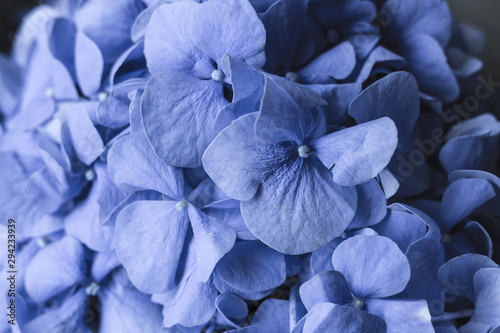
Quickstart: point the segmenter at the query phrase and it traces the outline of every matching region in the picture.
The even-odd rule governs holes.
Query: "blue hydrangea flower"
[[[285,259],[284,255],[265,246],[257,242],[246,241],[236,243],[233,249],[226,255],[222,258],[215,268],[214,273],[214,283],[220,292],[230,292],[240,296],[245,299],[254,300],[259,300],[270,294],[273,290],[284,282],[286,277],[287,271]]]
[[[416,77],[421,91],[444,102],[451,102],[458,97],[460,90],[456,79],[448,63],[444,49],[451,37],[452,31],[452,18],[445,0],[427,0],[416,3],[410,0],[387,0],[380,10],[390,17],[387,25],[382,28],[382,38],[381,43],[403,57],[406,61],[406,69]]]
[[[334,270],[321,273],[303,284],[300,288],[301,299],[309,312],[304,325],[304,332],[316,332],[323,331],[342,332],[352,330],[363,332],[368,331],[379,332],[400,330],[407,331],[432,332],[431,317],[425,301],[420,300],[387,298],[397,294],[404,290],[410,278],[410,266],[406,257],[399,249],[396,244],[386,237],[358,235],[344,241],[333,251],[332,260]]]
[[[200,4],[190,1],[185,1],[164,5],[158,8],[152,16],[146,31],[145,40],[145,53],[149,69],[154,76],[147,84],[142,101],[142,115],[145,133],[155,152],[162,161],[178,167],[200,167],[202,153],[217,133],[211,128],[219,110],[228,103],[224,97],[224,85],[228,83],[221,69],[222,58],[226,53],[239,59],[261,66],[264,62],[265,31],[253,8],[246,0],[235,0],[227,1],[215,0]]]
[[[467,169],[488,171],[489,172],[494,170],[498,159],[499,149],[500,123],[492,114],[484,114],[464,121],[452,127],[447,133],[446,142],[441,149],[439,153],[439,159],[446,172],[450,173],[457,170],[467,170]]]
[[[466,298],[474,304],[473,308],[466,311],[459,312],[456,318],[465,317],[470,317],[467,323],[459,327],[458,332],[492,332],[500,327],[500,319],[498,316],[500,309],[500,267],[489,258],[481,255],[472,254],[468,254],[450,260],[439,269],[439,278],[448,295],[448,299],[452,302],[457,299]]]
[[[140,329],[157,330],[161,328],[161,315],[159,307],[150,301],[150,297],[141,293],[133,287],[120,264],[114,252],[102,252],[90,254],[91,261],[88,260],[89,254],[82,244],[70,236],[66,236],[49,243],[38,251],[27,267],[25,279],[26,290],[32,300],[40,304],[50,300],[53,305],[37,315],[23,326],[23,332],[33,332],[76,331],[82,330],[88,332],[89,319],[87,309],[89,297],[99,297],[99,331],[121,331],[129,329],[136,330]],[[131,304],[138,305],[139,309],[130,306]],[[120,318],[122,314],[126,314],[125,318]]]
[[[208,202],[204,202],[203,197],[205,191],[214,190],[213,183],[208,179],[191,192],[185,184],[182,170],[165,164],[156,157],[142,131],[124,137],[114,143],[108,155],[110,173],[115,183],[143,190],[153,190],[163,194],[163,200],[139,200],[131,203],[119,213],[116,223],[116,242],[117,252],[132,281],[140,290],[150,293],[163,293],[178,285],[178,274],[182,274],[182,255],[184,247],[193,241],[197,254],[196,281],[207,282],[218,260],[232,248],[236,237],[236,232],[224,222],[239,216],[238,202],[227,201],[218,210],[216,205],[209,206],[210,203],[228,198],[217,195],[216,190],[207,198]],[[136,256],[138,252],[151,259],[145,262],[140,256]],[[192,228],[194,239],[188,240]],[[160,266],[157,261],[160,257],[163,262]],[[206,213],[202,211],[204,207],[209,209]],[[149,239],[148,243],[143,241]]]
[[[364,124],[327,134],[325,118],[318,109],[302,110],[286,91],[266,77],[266,86],[259,113],[253,113],[240,117],[218,135],[206,151],[203,158],[204,168],[217,185],[230,196],[241,201],[242,214],[251,232],[264,243],[284,253],[299,254],[312,251],[324,245],[342,233],[353,218],[357,203],[357,193],[352,186],[366,182],[377,175],[387,164],[397,144],[397,132],[393,122],[386,117]]]

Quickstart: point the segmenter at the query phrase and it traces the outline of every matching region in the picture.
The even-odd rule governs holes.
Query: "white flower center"
[[[36,241],[38,246],[41,248],[45,247],[48,243],[48,239],[47,238],[43,236],[43,237],[38,238]]]
[[[224,73],[221,71],[216,69],[216,70],[213,71],[211,75],[212,79],[218,82],[222,81],[223,77],[224,77]]]
[[[107,92],[100,92],[98,95],[98,100],[101,102],[105,100],[109,95]]]
[[[175,208],[179,211],[183,211],[187,208],[188,204],[189,203],[185,200],[184,200],[177,202],[175,206]]]
[[[86,294],[90,296],[96,296],[100,289],[99,283],[93,282],[85,289]]]
[[[310,151],[310,147],[306,145],[303,145],[298,148],[299,157],[300,156],[302,158],[308,158],[309,156]]]
[[[357,309],[362,309],[364,305],[364,302],[360,299],[355,298],[352,304],[353,304],[353,307]]]
[[[53,89],[49,88],[47,90],[46,88],[45,94],[47,98],[51,98],[54,97],[55,93]]]
[[[95,170],[89,169],[85,172],[85,174],[84,175],[86,180],[90,182],[91,181],[95,179],[96,175],[94,171]]]

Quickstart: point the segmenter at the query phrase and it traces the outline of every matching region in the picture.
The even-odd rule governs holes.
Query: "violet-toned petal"
[[[374,177],[387,166],[397,146],[397,129],[393,121],[390,118],[384,117],[336,132],[327,135],[314,140],[311,145],[315,150],[318,157],[327,168],[332,168],[333,180],[340,185],[351,186],[363,183]]]
[[[404,290],[410,278],[410,266],[406,257],[392,240],[388,238],[380,236],[369,236],[359,235],[348,239],[341,243],[335,250],[332,257],[332,261],[334,269],[342,273],[346,279],[354,296],[361,299],[368,297],[373,297],[378,298],[392,296]]]

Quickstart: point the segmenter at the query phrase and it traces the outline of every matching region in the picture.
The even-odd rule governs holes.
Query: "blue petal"
[[[100,300],[99,327],[99,331],[104,332],[159,332],[162,328],[162,317],[161,308],[159,305],[152,303],[150,296],[142,293],[131,286],[124,286],[119,283],[117,279],[112,279],[105,287],[100,290],[98,295]]]
[[[144,89],[147,82],[145,79],[132,79],[120,83],[114,86],[110,95],[104,100],[99,103],[97,110],[98,123],[107,127],[114,128],[120,128],[129,124],[129,106],[130,102],[129,97],[129,93],[139,89]]]
[[[155,152],[162,161],[175,166],[184,167],[196,167],[201,165],[201,157],[204,151],[216,134],[212,128],[215,119],[218,112],[227,103],[223,97],[222,84],[213,80],[201,80],[179,73],[170,72],[154,76],[147,85],[142,98],[141,110],[145,133]],[[164,91],[171,91],[166,95]]]
[[[332,168],[333,180],[340,185],[351,186],[364,183],[374,177],[387,166],[397,146],[397,130],[393,121],[386,117],[378,119],[352,127],[315,139],[311,144],[315,150],[318,157],[327,168]]]
[[[102,280],[112,271],[116,268],[121,265],[121,263],[118,258],[115,251],[100,252],[96,252],[92,263],[91,274],[93,281],[98,283]]]
[[[218,276],[222,281],[239,290],[247,292],[258,292],[275,288],[283,283],[286,277],[286,267],[283,255],[273,250],[253,242],[248,241],[244,241],[236,244],[230,252],[220,260],[215,269]]]
[[[317,275],[310,280],[302,284],[300,288],[300,294],[302,301],[307,309],[311,311],[314,306],[321,303],[328,302],[340,305],[348,304],[352,302],[352,297],[346,280],[340,272],[334,271],[326,271]]]
[[[348,332],[369,333],[379,333],[386,332],[386,325],[382,319],[367,312],[350,307],[337,305],[330,303],[320,303],[313,308],[307,315],[303,331],[305,333],[321,333],[325,332],[340,333]]]
[[[349,107],[349,115],[353,117],[358,124],[383,117],[388,117],[392,119],[396,125],[400,136],[406,135],[412,131],[415,125],[420,112],[420,106],[417,82],[411,74],[404,72],[395,72],[375,82],[364,90],[354,99]],[[367,109],[367,105],[371,106]]]
[[[110,62],[114,60],[132,44],[130,37],[130,31],[135,18],[143,9],[144,7],[138,0],[120,0],[105,4],[98,0],[89,0],[84,2],[82,6],[76,13],[75,21],[78,27],[98,45],[103,55],[103,58]]]
[[[183,2],[179,2],[163,5],[156,9],[152,15],[146,30],[145,37],[144,52],[150,72],[154,75],[162,72],[173,71],[179,71],[186,74],[203,74],[207,76],[211,74],[207,72],[209,62],[194,45],[189,36],[186,36],[186,32],[190,27],[190,23],[193,18],[193,14],[200,5],[192,1]],[[204,73],[198,73],[195,67],[200,67],[204,69]],[[165,31],[169,31],[166,35]]]
[[[410,278],[410,266],[406,257],[400,250],[395,243],[388,238],[380,236],[369,236],[359,235],[348,239],[341,243],[335,250],[332,257],[332,261],[334,269],[342,273],[346,279],[354,296],[361,299],[368,297],[374,297],[378,298],[392,296],[404,290]]]
[[[497,313],[500,313],[500,268],[484,268],[479,270],[474,276],[473,280],[475,295],[475,306],[474,313],[470,320],[472,322],[479,322],[488,324],[493,328],[500,325],[500,318]]]
[[[73,146],[80,161],[87,165],[91,165],[100,155],[104,148],[103,142],[97,130],[88,115],[86,110],[78,105],[74,107],[72,111],[68,113],[68,124]]]
[[[313,274],[317,275],[318,274],[325,271],[329,271],[333,270],[332,260],[331,260],[333,252],[336,248],[342,241],[341,237],[337,237],[331,242],[324,246],[314,251],[311,256],[310,264]]]
[[[498,143],[500,131],[500,124],[492,114],[484,114],[464,121],[456,125],[449,130],[447,134],[447,141],[441,149],[439,153],[439,160],[447,173],[463,169],[486,170],[493,170],[498,157],[499,147]]]
[[[155,2],[149,6],[144,10],[137,16],[131,29],[131,38],[133,42],[137,42],[144,38],[146,28],[150,21],[152,16],[156,9],[165,4],[170,3],[170,0],[155,0]]]
[[[27,291],[30,297],[36,302],[41,303],[60,293],[66,289],[84,281],[85,277],[85,268],[84,261],[85,251],[82,245],[75,239],[67,236],[59,240],[48,245],[37,253],[26,268],[25,285]]]
[[[348,229],[356,229],[371,226],[379,222],[386,216],[387,210],[387,203],[385,195],[377,181],[372,179],[367,182],[356,186],[356,188],[358,195],[358,204],[356,213],[349,225]]]
[[[187,213],[178,211],[175,206],[177,202],[171,201],[139,201],[133,203],[124,209],[118,216],[116,227],[116,248],[117,254],[126,269],[131,280],[139,290],[149,293],[162,293],[176,286],[176,274],[189,225]]]
[[[239,239],[248,240],[258,240],[249,230],[245,223],[240,211],[240,202],[236,200],[232,199],[221,199],[223,200],[216,201],[208,205],[203,207],[203,212],[209,216],[227,225],[232,228],[236,232]]]
[[[64,301],[59,307],[50,309],[45,312],[24,325],[22,329],[24,333],[44,333],[63,332],[67,331],[89,333],[91,332],[84,323],[84,313],[86,309],[86,300],[87,296],[83,288],[78,291],[78,292],[64,300]]]
[[[233,122],[233,124],[220,132],[206,150],[203,156],[203,166],[205,170],[213,180],[226,194],[235,199],[240,200],[249,200],[254,196],[263,180],[263,175],[269,172],[273,168],[267,163],[266,159],[275,160],[276,162],[283,161],[285,157],[283,149],[277,149],[273,146],[267,145],[258,138],[255,134],[253,129],[257,116],[256,112],[241,117]]]
[[[326,133],[326,124],[323,115],[315,110],[302,110],[287,92],[270,78],[266,77],[263,98],[262,98],[259,117],[255,125],[255,132],[258,137],[269,143],[275,143],[292,140],[298,143],[303,143],[305,139],[317,137]]]
[[[253,316],[251,324],[259,329],[259,332],[263,333],[286,332],[290,330],[290,309],[289,302],[290,301],[270,298],[263,301]]]
[[[116,206],[114,208],[109,214],[106,219],[102,220],[100,224],[110,226],[115,226],[117,217],[122,210],[127,206],[132,203],[136,201],[145,200],[162,200],[162,194],[158,192],[152,191],[135,191],[129,195],[120,203]]]
[[[464,228],[464,230],[473,244],[477,248],[477,253],[485,255],[492,258],[493,252],[493,246],[491,237],[482,225],[475,221],[470,221],[472,222],[468,222]]]
[[[197,282],[195,278],[190,277],[183,283],[171,291],[165,294],[153,295],[153,301],[163,305],[163,326],[170,327],[174,325],[179,324],[187,327],[191,327],[207,323],[214,314],[216,309],[215,305],[215,301],[217,297],[217,292],[211,280],[205,283]]]
[[[395,242],[402,251],[406,252],[409,246],[413,243],[426,236],[428,229],[428,225],[417,215],[410,211],[403,209],[399,209],[400,207],[396,205],[391,205],[387,212],[387,216],[379,223],[372,228],[381,235],[389,238]]]
[[[365,61],[357,77],[355,82],[362,83],[366,81],[369,77],[377,72],[376,69],[378,67],[383,67],[379,71],[385,70],[387,72],[393,69],[401,69],[405,66],[406,62],[404,59],[382,46],[378,46],[373,49],[368,56]]]
[[[325,113],[328,124],[339,124],[344,122],[347,118],[347,111],[350,103],[361,91],[361,85],[356,83],[351,83],[347,84],[320,84],[308,85],[309,88],[319,94],[328,104],[318,108]]]
[[[144,55],[144,41],[141,40],[127,49],[117,60],[113,65],[107,78],[109,85],[113,85],[135,78],[149,78],[151,74],[147,68],[147,64]]]
[[[416,299],[425,299],[428,303],[430,313],[434,316],[441,314],[444,309],[444,296],[442,293],[442,289],[439,283],[437,274],[438,270],[445,262],[445,256],[443,248],[438,240],[424,238],[411,245],[406,253],[411,269],[411,277],[407,286],[408,297]]]
[[[238,328],[240,326],[234,322],[237,322],[239,320],[232,321],[232,319],[245,319],[248,314],[248,307],[244,300],[237,296],[233,294],[229,293],[222,293],[216,298],[215,303],[218,313],[218,321],[221,320],[220,324],[228,325],[232,327]]]
[[[292,1],[266,1],[262,4],[258,4],[253,0],[251,3],[257,11],[263,13],[260,17],[266,30],[267,39],[266,44],[266,60],[265,69],[273,74],[284,75],[293,68],[300,67],[311,58],[314,54],[316,46],[316,36],[317,30],[314,29],[307,14],[308,0]]]
[[[54,213],[72,198],[76,196],[87,183],[81,174],[73,174],[66,171],[54,161],[49,161],[49,164],[42,169],[32,175],[27,181],[24,187],[24,193],[27,199],[39,207],[43,211],[49,213]]]
[[[266,41],[266,32],[262,23],[248,1],[244,0],[214,0],[203,3],[194,14],[191,23],[191,36],[195,45],[206,55],[220,64],[224,55],[227,54],[239,59],[246,60],[246,62],[260,66],[264,65],[264,48]]]
[[[259,188],[254,198],[247,201],[242,202],[241,211],[249,229],[254,235],[266,244],[281,252],[288,254],[301,254],[313,251],[325,245],[344,231],[354,215],[357,195],[354,187],[345,187],[335,184],[328,169],[324,168],[316,159],[300,159],[283,164],[283,168],[273,173]]]
[[[94,170],[96,174],[96,178],[93,183],[87,198],[78,204],[65,218],[65,228],[66,232],[79,240],[92,250],[99,251],[108,251],[114,249],[115,245],[113,240],[115,232],[114,227],[101,225],[101,208],[99,201],[103,193],[109,193],[109,176],[105,165],[103,162],[94,164]]]
[[[445,224],[442,228],[443,232],[446,232],[463,219],[472,213],[476,209],[496,195],[493,187],[489,181],[481,178],[464,178],[452,182],[445,191],[443,195],[441,207],[441,215]]]
[[[431,321],[431,316],[425,300],[399,300],[395,299],[391,300],[374,299],[370,299],[366,301],[367,311],[384,319],[387,326],[387,332],[433,332],[434,330]]]
[[[108,154],[108,168],[114,182],[118,185],[130,185],[139,189],[148,189],[157,191],[166,195],[173,199],[180,201],[184,195],[184,180],[182,170],[168,165],[159,160],[152,150],[143,133],[133,133],[116,141],[113,145]]]
[[[262,291],[254,292],[249,292],[240,290],[235,288],[221,279],[216,272],[213,275],[213,282],[215,286],[220,293],[232,293],[246,300],[253,301],[258,301],[263,299],[271,294],[274,290],[274,288]]]
[[[304,67],[298,73],[303,80],[307,82],[315,81],[315,77],[322,76],[331,77],[337,80],[342,80],[347,78],[355,68],[356,62],[356,55],[353,47],[351,43],[347,41],[345,41],[318,56]]]
[[[197,256],[197,276],[202,282],[206,282],[210,277],[214,268],[219,260],[227,253],[231,250],[236,239],[236,232],[228,226],[211,218],[190,204],[188,207],[188,214],[193,230]]]
[[[407,68],[416,78],[421,91],[432,96],[436,97],[444,102],[451,102],[458,97],[460,90],[456,79],[452,71],[447,62],[446,56],[437,41],[428,35],[418,34],[408,39],[405,43],[403,52],[403,56],[407,61]]]
[[[258,110],[263,91],[264,83],[264,73],[260,72],[243,61],[226,54],[223,58],[221,66],[225,74],[230,78],[232,85],[233,95],[231,103],[221,109],[214,123],[214,130],[220,131],[230,125],[232,121],[245,114],[253,112]]]
[[[438,277],[441,284],[446,292],[454,296],[462,296],[474,302],[475,287],[473,281],[474,276],[481,268],[498,268],[499,266],[486,256],[475,254],[465,254],[465,255],[454,258],[445,263],[438,271]]]
[[[420,33],[428,35],[436,39],[442,47],[447,44],[451,36],[452,18],[447,3],[439,0],[424,0],[417,4],[410,0],[392,0],[386,2],[383,9],[391,18],[388,26],[385,30],[390,34],[396,34],[403,38]]]
[[[466,53],[460,49],[455,47],[446,47],[446,53],[450,66],[453,70],[454,74],[461,77],[467,77],[471,75],[480,71],[483,66],[483,62],[479,59]]]
[[[76,75],[78,79],[79,86],[85,96],[92,97],[99,91],[103,74],[104,64],[104,59],[98,47],[88,36],[83,33],[78,31],[75,37],[75,65]]]

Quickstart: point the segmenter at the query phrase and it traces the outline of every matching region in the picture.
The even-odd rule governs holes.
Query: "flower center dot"
[[[86,171],[84,175],[86,180],[90,182],[91,181],[95,179],[96,175],[94,171],[95,170],[90,169]]]
[[[45,91],[45,93],[46,97],[50,98],[54,97],[55,93],[53,89],[49,88]]]
[[[86,294],[90,296],[96,296],[99,291],[100,287],[98,283],[94,282],[92,282],[85,290]]]
[[[36,240],[38,246],[41,248],[45,247],[48,243],[48,239],[45,237],[41,237]]]
[[[224,77],[224,73],[222,71],[218,70],[214,70],[211,75],[212,79],[219,82],[222,81],[223,77]]]
[[[364,305],[364,302],[360,299],[355,298],[352,304],[353,304],[353,307],[357,309],[362,309]]]
[[[296,82],[298,81],[299,75],[297,73],[293,72],[287,72],[285,76],[289,81]]]
[[[185,200],[184,200],[177,202],[175,206],[175,208],[179,211],[183,211],[187,208],[188,204],[189,203]]]
[[[308,158],[309,156],[310,151],[310,147],[306,145],[303,145],[298,148],[299,157],[300,156],[302,158]]]
[[[100,92],[98,95],[98,99],[101,103],[103,101],[109,96],[107,92]]]

